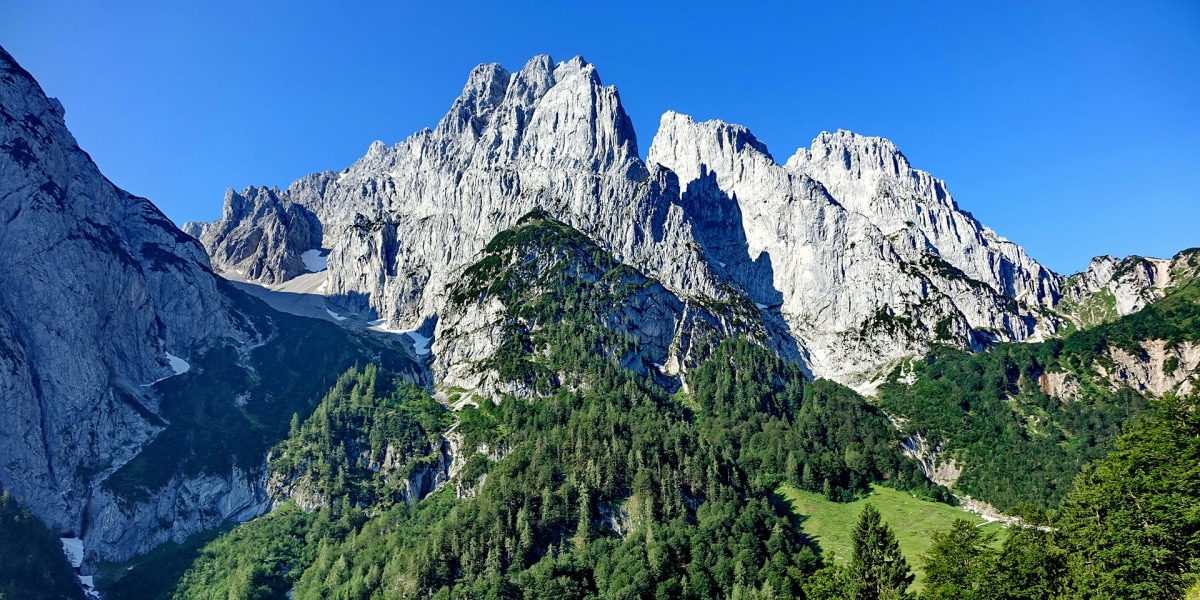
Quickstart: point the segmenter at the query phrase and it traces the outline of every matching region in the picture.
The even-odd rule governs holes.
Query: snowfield
[[[305,251],[301,256],[307,270],[315,273],[327,270],[327,254],[322,254],[322,250],[318,248]]]

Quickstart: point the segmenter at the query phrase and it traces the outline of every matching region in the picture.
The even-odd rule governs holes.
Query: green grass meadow
[[[952,506],[918,499],[904,492],[873,485],[870,496],[848,503],[837,503],[827,500],[823,495],[802,491],[785,484],[776,491],[789,504],[803,531],[815,539],[826,558],[833,554],[839,562],[847,561],[852,553],[852,531],[865,504],[872,503],[895,534],[902,553],[916,574],[916,579],[910,591],[923,590],[924,576],[921,557],[930,546],[930,535],[933,531],[949,529],[955,519],[966,519],[989,531],[1004,531],[1000,523],[986,523],[981,517]]]

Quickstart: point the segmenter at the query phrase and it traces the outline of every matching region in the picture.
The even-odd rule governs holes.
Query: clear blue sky
[[[391,144],[439,121],[475,64],[494,61],[516,70],[532,55],[546,52],[561,61],[579,53],[596,65],[606,84],[616,84],[637,129],[643,156],[666,109],[748,125],[781,162],[823,130],[844,129],[892,138],[915,165],[945,180],[961,206],[1058,272],[1080,271],[1094,254],[1167,256],[1200,243],[1200,2],[995,2],[989,9],[972,2],[759,2],[511,2],[502,7],[472,2],[260,2],[213,0],[192,3],[0,0],[0,42],[65,105],[69,127],[109,178],[129,191],[151,198],[176,222],[217,218],[224,189],[252,184],[285,186],[306,173],[349,166],[377,138]]]

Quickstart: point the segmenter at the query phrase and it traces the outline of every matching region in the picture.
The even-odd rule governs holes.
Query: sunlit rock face
[[[678,173],[689,213],[722,215],[706,228],[717,232],[724,222],[736,240],[713,245],[728,250],[720,261],[732,266],[727,272],[761,303],[779,307],[794,335],[803,340],[816,374],[852,382],[894,359],[923,352],[931,340],[975,346],[994,340],[1022,340],[1035,333],[1036,307],[1052,305],[1059,293],[1059,278],[956,207],[941,181],[912,168],[890,141],[843,132],[823,133],[781,167],[746,128],[717,121],[698,123],[683,114],[666,113],[647,159]]]
[[[313,174],[270,196],[273,210],[238,210],[236,203],[255,190],[227,195],[223,220],[195,227],[218,268],[272,284],[295,269],[286,264],[306,239],[330,251],[327,293],[335,303],[382,318],[392,328],[433,330],[450,285],[494,235],[537,207],[592,237],[616,258],[655,278],[680,299],[746,297],[759,306],[774,349],[809,366],[814,374],[851,382],[863,381],[897,358],[923,352],[933,340],[974,348],[999,340],[1019,340],[1054,330],[1052,320],[1039,327],[1041,308],[1054,305],[1060,294],[1060,278],[959,209],[940,180],[914,169],[890,141],[842,132],[824,133],[781,166],[746,128],[717,121],[697,123],[685,115],[666,113],[645,161],[639,159],[636,136],[615,88],[603,86],[594,67],[578,57],[560,64],[540,55],[513,74],[494,64],[474,68],[460,96],[435,129],[421,131],[393,147],[376,141],[364,157],[343,171]],[[306,234],[284,235],[274,233],[291,205],[313,215]],[[281,250],[244,251],[272,243]]]

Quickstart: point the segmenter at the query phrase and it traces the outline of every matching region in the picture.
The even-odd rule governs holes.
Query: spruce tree
[[[898,543],[891,529],[883,522],[879,512],[869,503],[864,509],[853,532],[853,553],[849,571],[849,580],[856,587],[853,597],[857,600],[873,600],[910,598],[906,591],[914,578],[907,562],[901,554]]]

